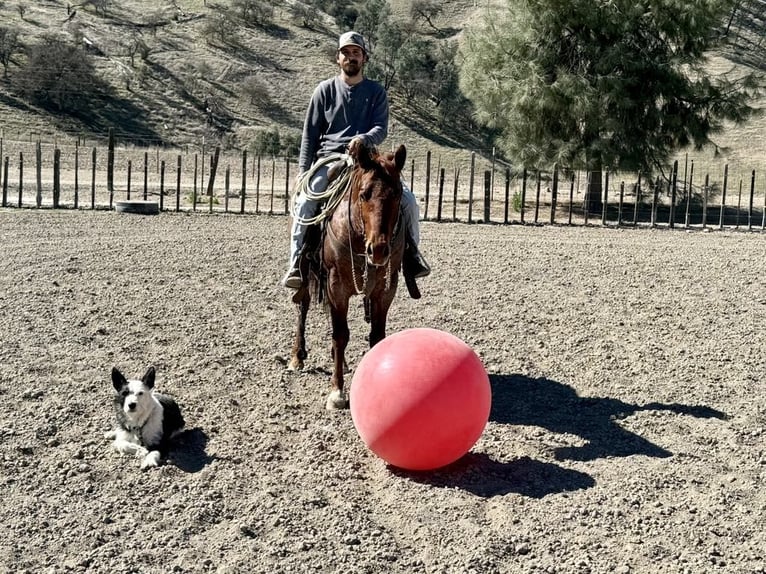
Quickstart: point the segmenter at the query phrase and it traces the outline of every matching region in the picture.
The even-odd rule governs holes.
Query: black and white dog
[[[177,403],[171,397],[154,392],[155,376],[155,368],[151,365],[141,380],[127,380],[115,366],[112,370],[111,377],[115,391],[114,404],[116,415],[116,429],[105,434],[105,438],[114,440],[113,446],[120,453],[142,457],[141,469],[159,466],[161,459],[167,457],[169,441],[183,431],[185,423]]]

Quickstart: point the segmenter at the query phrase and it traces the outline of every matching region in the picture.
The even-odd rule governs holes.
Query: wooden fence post
[[[127,183],[126,181],[127,188],[127,200],[130,200],[131,194],[131,188],[132,166],[132,160],[128,160],[127,171]]]
[[[453,222],[457,220],[457,210],[459,179],[459,168],[455,168],[453,175],[453,199],[452,220]]]
[[[144,151],[144,169],[143,176],[144,174],[143,183],[143,199],[145,202],[148,198],[148,152]]]
[[[256,200],[255,211],[257,215],[259,212],[259,194],[261,171],[261,156],[260,153],[257,157],[256,179],[255,188]]]
[[[692,186],[694,171],[694,160],[692,160],[690,164],[689,172],[688,187],[687,189],[686,178],[684,182],[684,187],[686,194],[685,226],[687,229],[690,225],[690,206],[693,187]]]
[[[428,213],[430,190],[431,166],[431,152],[432,151],[428,150],[426,156],[426,178],[425,185],[424,212],[423,219],[426,220],[428,219]]]
[[[703,204],[703,221],[702,225],[703,229],[707,227],[707,213],[709,194],[709,174],[706,174],[705,179],[704,189]]]
[[[159,207],[159,211],[163,211],[164,207],[164,186],[165,166],[165,162],[163,159],[160,164],[160,184]]]
[[[53,209],[59,209],[60,193],[60,164],[61,150],[55,147],[54,152],[53,179]]]
[[[620,187],[620,191],[618,207],[618,218],[617,223],[618,227],[621,227],[623,223],[623,207],[625,186],[625,182],[621,181]]]
[[[748,230],[751,231],[753,226],[752,224],[754,203],[755,183],[756,174],[755,170],[752,170],[750,191],[748,213]]]
[[[96,164],[97,156],[97,149],[95,146],[92,151],[92,164],[91,187],[91,209],[95,209],[95,205],[96,201],[95,197],[96,185],[96,174],[97,162]]]
[[[536,195],[534,215],[534,223],[537,224],[538,220],[540,206],[541,190],[541,178],[540,171],[538,168],[536,171]]]
[[[270,206],[269,215],[273,215],[275,188],[275,159],[272,155],[271,185]]]
[[[6,157],[3,161],[3,207],[7,207],[8,203],[8,158]]]
[[[74,200],[74,208],[77,209],[79,202],[79,140],[78,140],[75,147],[75,171],[74,175],[75,179]]]
[[[675,160],[673,167],[672,176],[669,183],[671,201],[670,205],[669,222],[669,226],[672,230],[675,226],[675,213],[677,194],[678,160]]]
[[[468,209],[468,223],[472,223],[473,192],[474,190],[475,163],[475,152],[471,152],[471,156],[470,173],[469,186]]]
[[[506,168],[505,173],[505,179],[504,202],[504,224],[509,224],[509,209],[510,189],[510,185],[511,175],[510,168]]]
[[[441,223],[442,213],[443,196],[445,177],[445,168],[440,168],[439,185],[438,199],[437,210],[437,214],[436,221]]]
[[[573,211],[574,197],[575,177],[575,172],[573,169],[570,179],[569,201],[568,216],[568,225],[572,226],[573,220]]]
[[[24,163],[23,158],[23,152],[19,152],[19,179],[18,202],[18,208],[22,207],[23,180],[23,167]]]
[[[728,181],[728,164],[725,164],[724,169],[724,173],[721,202],[719,214],[719,230],[722,230],[724,226],[725,209],[726,197]]]
[[[286,215],[288,215],[289,211],[290,182],[290,159],[288,155],[285,159],[285,172],[286,176],[285,181],[285,190],[284,213]]]
[[[551,205],[550,220],[550,224],[554,224],[556,215],[559,174],[559,168],[558,163],[554,163],[553,180],[551,190]]]
[[[609,172],[608,170],[604,172],[604,185],[603,192],[602,215],[602,226],[606,226],[607,222],[608,201],[609,183]]]
[[[228,164],[225,171],[224,194],[224,212],[228,213],[229,200],[230,186],[230,167]]]
[[[111,126],[108,131],[108,147],[107,170],[107,186],[109,194],[109,207],[112,208],[114,192],[114,166],[115,154],[114,131]]]
[[[198,156],[195,152],[194,159],[194,176],[193,181],[192,204],[192,211],[196,211],[197,195],[197,190],[198,162]]]
[[[739,180],[737,207],[735,228],[738,229],[740,225],[741,202],[742,198],[742,194],[743,180],[741,176]]]
[[[484,177],[484,206],[483,215],[484,223],[490,223],[490,212],[491,194],[492,174],[490,170],[485,170]]]
[[[520,221],[523,225],[525,221],[526,188],[527,186],[527,177],[528,175],[526,166],[525,168],[524,166],[522,174],[522,184],[520,206]]]
[[[651,210],[651,226],[652,228],[656,227],[657,217],[657,209],[658,199],[660,184],[660,178],[661,177],[657,176],[653,192],[653,196]]]
[[[762,218],[761,229],[762,233],[766,228],[766,192],[764,195],[764,205],[762,213]]]
[[[642,174],[639,170],[637,177],[637,179],[634,196],[634,204],[633,225],[634,227],[638,225],[638,212],[639,206],[641,202],[641,193],[642,191],[641,186],[641,182]]]
[[[243,150],[242,157],[242,174],[241,179],[240,202],[240,215],[245,213],[246,182],[247,178],[247,150]]]
[[[36,207],[39,208],[41,207],[42,199],[42,162],[41,143],[39,139],[36,144]]]
[[[182,165],[182,158],[181,154],[178,154],[177,159],[177,165],[176,188],[176,202],[175,211],[178,212],[180,211],[181,181]]]
[[[216,146],[214,154],[211,158],[210,174],[207,187],[207,193],[209,201],[209,211],[211,214],[213,209],[214,185],[220,154],[220,146]]]

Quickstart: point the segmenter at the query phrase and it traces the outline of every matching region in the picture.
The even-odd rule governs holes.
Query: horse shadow
[[[186,430],[175,439],[172,452],[172,464],[181,470],[188,473],[195,473],[200,471],[206,466],[216,459],[205,452],[208,439],[207,435],[201,428],[194,428]]]
[[[577,436],[585,442],[582,446],[557,448],[552,452],[556,461],[589,461],[597,459],[638,455],[663,458],[672,456],[671,452],[634,433],[626,430],[617,424],[618,420],[643,410],[661,410],[703,418],[727,419],[726,414],[709,407],[674,403],[664,404],[654,402],[641,405],[632,404],[608,397],[600,398],[580,397],[572,387],[546,378],[535,379],[519,375],[490,375],[492,402],[489,420],[498,424],[536,426],[544,428],[552,432]],[[482,453],[468,453],[456,462],[435,471],[419,472],[409,471],[390,466],[391,472],[414,481],[444,488],[458,488],[485,498],[512,493],[532,498],[542,498],[550,494],[579,490],[593,487],[596,481],[588,474],[553,463],[536,460],[525,456],[509,462],[497,461]]]

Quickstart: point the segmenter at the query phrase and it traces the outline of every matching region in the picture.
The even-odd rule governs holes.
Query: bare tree
[[[433,19],[437,17],[442,13],[443,9],[442,3],[437,0],[413,0],[410,9],[410,15],[413,21],[421,20],[428,24],[428,26],[437,32],[441,32],[441,29],[434,24]]]

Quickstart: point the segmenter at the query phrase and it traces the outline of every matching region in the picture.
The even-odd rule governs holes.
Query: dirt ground
[[[766,560],[766,328],[766,244],[763,234],[423,223],[423,245],[435,273],[421,283],[425,298],[413,302],[401,288],[390,314],[389,333],[418,325],[442,329],[461,337],[480,355],[490,376],[494,401],[486,430],[472,451],[449,468],[416,474],[389,467],[364,447],[347,412],[325,412],[330,370],[327,317],[318,308],[310,314],[310,353],[304,373],[284,370],[293,332],[293,306],[277,283],[285,267],[287,218],[283,217],[192,214],[145,216],[110,212],[0,209],[0,572],[422,573],[763,573]],[[110,371],[114,364],[130,376],[141,376],[148,364],[156,365],[158,389],[178,398],[189,429],[174,450],[172,463],[142,473],[137,459],[120,457],[102,437],[112,426]],[[361,304],[353,305],[349,359],[352,369],[366,350]]]

